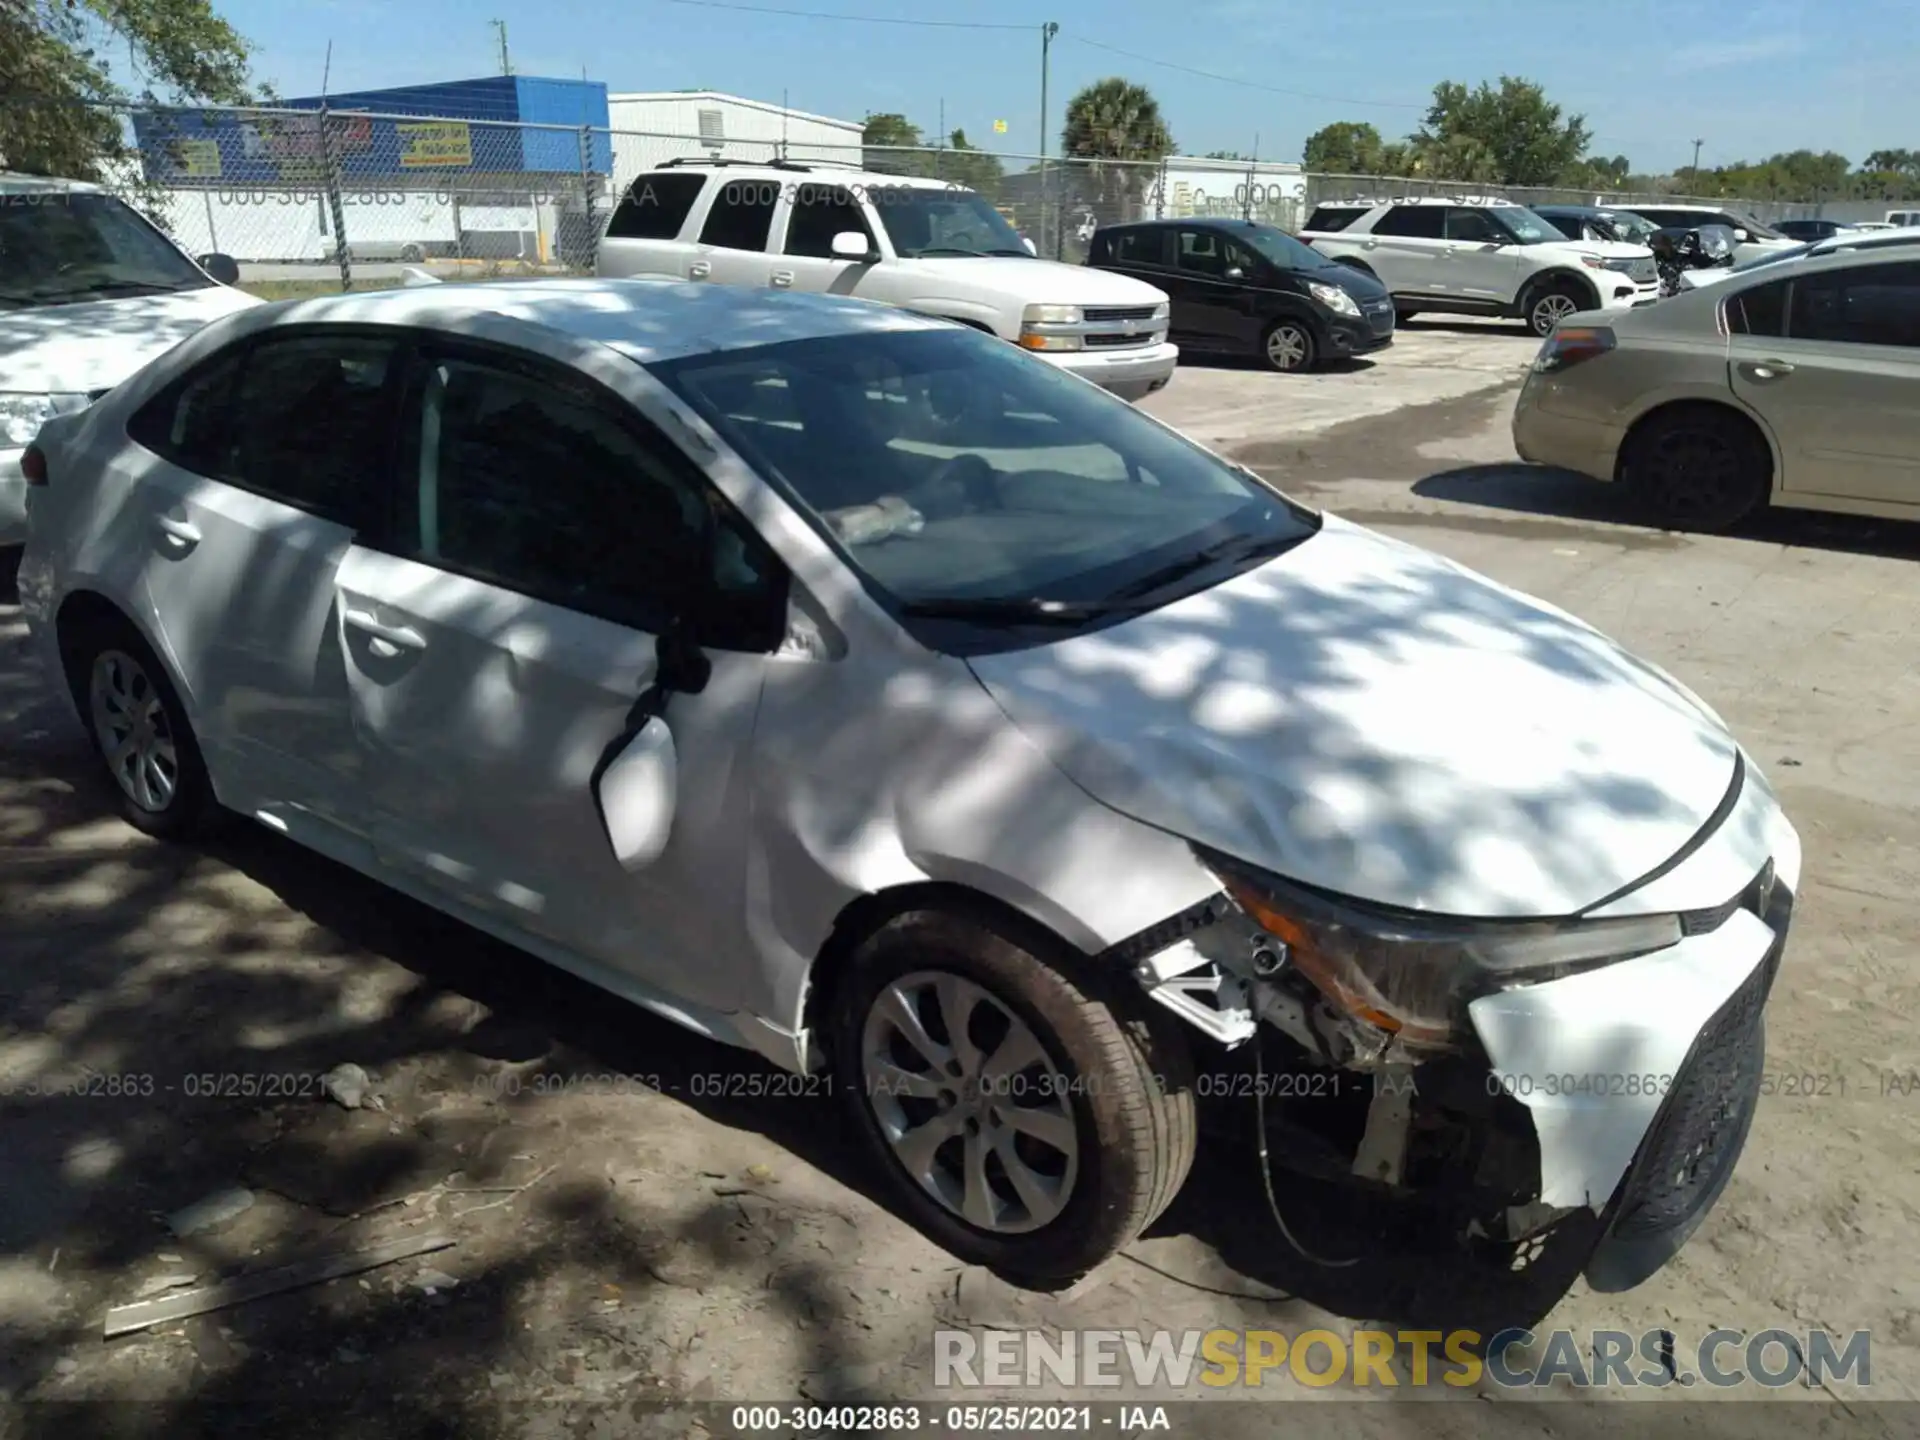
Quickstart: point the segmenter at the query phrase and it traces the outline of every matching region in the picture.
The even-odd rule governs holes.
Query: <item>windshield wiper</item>
[[[982,258],[985,252],[957,247],[931,246],[914,251],[914,258],[942,255]]]
[[[8,297],[21,299],[30,304],[54,305],[79,302],[120,293],[175,293],[191,288],[200,288],[189,282],[170,282],[123,280],[100,280],[85,285],[47,291],[12,292]]]
[[[1035,597],[937,597],[905,602],[901,607],[903,613],[914,617],[981,621],[985,622],[1075,625],[1106,617],[1116,613],[1134,613],[1143,607],[1105,602],[1071,602]]]
[[[1143,576],[1115,593],[1115,599],[1125,601],[1142,597],[1215,564],[1257,558],[1272,558],[1308,538],[1312,532],[1298,535],[1264,536],[1232,535],[1184,556]]]
[[[988,256],[1000,257],[1035,258],[1032,254],[1023,248],[1006,248],[991,248],[983,253]]]

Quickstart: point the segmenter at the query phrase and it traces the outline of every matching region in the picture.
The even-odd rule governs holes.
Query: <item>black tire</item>
[[[101,617],[87,619],[63,645],[68,680],[95,755],[100,760],[122,820],[145,833],[166,840],[183,841],[206,838],[223,818],[191,726],[166,669],[137,630],[123,618]],[[126,691],[142,700],[149,697],[158,703],[150,724],[153,734],[171,744],[172,786],[166,801],[154,807],[139,803],[108,757],[101,715],[109,707],[103,696],[96,707],[96,685],[106,686],[101,667],[114,665],[113,656],[125,662],[117,667],[126,680]]]
[[[1261,340],[1260,357],[1267,368],[1284,373],[1299,373],[1313,369],[1319,361],[1319,345],[1312,326],[1298,317],[1283,317],[1272,324],[1264,333]]]
[[[1191,1168],[1197,1133],[1190,1053],[1176,1021],[1138,993],[1131,975],[1087,973],[1089,961],[1056,952],[1058,946],[995,921],[932,910],[904,913],[879,928],[859,946],[834,994],[828,1027],[837,1087],[850,1106],[855,1127],[902,1210],[927,1234],[956,1256],[1013,1278],[1045,1283],[1077,1278],[1129,1243],[1173,1201]],[[976,1226],[909,1172],[885,1132],[866,1064],[869,1018],[895,985],[927,974],[970,982],[1036,1039],[1052,1075],[1057,1125],[1070,1113],[1076,1155],[1064,1166],[1062,1207],[1052,1219],[1025,1230]],[[986,1150],[1006,1125],[992,1104],[962,1096],[955,1103],[915,1099],[928,1117],[986,1103],[995,1115],[970,1126]],[[988,1049],[994,1015],[969,1011],[975,1042]],[[928,1154],[958,1158],[970,1136],[955,1133]],[[930,1064],[917,1078],[967,1088]],[[922,1003],[915,1011],[934,1041],[936,1015]],[[1002,1196],[1014,1191],[1005,1166],[996,1159]]]
[[[1767,505],[1771,497],[1772,457],[1764,438],[1745,417],[1717,405],[1679,406],[1650,416],[1628,437],[1621,474],[1637,511],[1664,528],[1712,533],[1729,530]]]
[[[1591,299],[1574,281],[1560,280],[1542,286],[1528,296],[1523,317],[1530,331],[1544,340],[1566,316],[1591,307]]]
[[[408,244],[402,248],[400,257],[404,262],[417,263],[424,260],[424,252],[421,246],[417,244]]]

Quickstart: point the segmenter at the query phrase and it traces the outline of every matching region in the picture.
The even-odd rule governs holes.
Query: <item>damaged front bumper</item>
[[[1518,1247],[1584,1212],[1583,1233],[1598,1236],[1583,1268],[1590,1286],[1607,1292],[1638,1286],[1677,1253],[1724,1191],[1746,1139],[1763,1081],[1765,1004],[1780,963],[1799,878],[1799,842],[1758,774],[1715,836],[1646,887],[1650,902],[1666,906],[1676,895],[1726,894],[1745,876],[1731,900],[1681,914],[1684,938],[1665,949],[1584,972],[1481,996],[1467,1007],[1472,1033],[1448,1056],[1407,1052],[1393,1036],[1330,1005],[1259,928],[1226,899],[1172,923],[1128,958],[1147,993],[1228,1048],[1278,1031],[1281,1064],[1257,1093],[1303,1143],[1276,1147],[1278,1161],[1326,1174],[1330,1163],[1356,1183],[1423,1202],[1442,1201],[1466,1240]],[[1329,1105],[1314,1076],[1348,1077],[1346,1106]]]

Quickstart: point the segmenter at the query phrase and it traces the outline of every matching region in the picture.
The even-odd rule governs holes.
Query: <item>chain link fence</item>
[[[0,98],[0,167],[72,175],[71,155],[107,152],[97,177],[156,221],[192,254],[228,254],[241,265],[243,282],[341,287],[396,283],[404,266],[419,265],[444,276],[590,273],[599,238],[621,194],[638,177],[673,159],[717,159],[928,177],[976,190],[1043,256],[1079,263],[1096,228],[1138,219],[1225,215],[1299,229],[1316,205],[1421,195],[1499,196],[1523,203],[1697,203],[1745,210],[1761,221],[1821,213],[1838,218],[1872,218],[1907,196],[1848,202],[1849,214],[1819,200],[1611,194],[1565,188],[1527,189],[1395,177],[1306,174],[1291,166],[1177,157],[1155,162],[1069,160],[980,150],[715,140],[699,135],[316,108],[68,108]]]

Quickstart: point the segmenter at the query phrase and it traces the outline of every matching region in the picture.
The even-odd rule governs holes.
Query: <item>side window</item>
[[[129,438],[181,468],[213,478],[228,477],[239,377],[246,348],[244,344],[205,365],[148,402],[128,423]]]
[[[1229,264],[1226,243],[1212,231],[1183,229],[1178,232],[1176,265],[1181,270],[1214,278],[1223,278]]]
[[[1789,333],[1792,338],[1902,348],[1920,348],[1920,263],[1864,265],[1805,277],[1794,283]]]
[[[143,408],[128,429],[133,440],[202,476],[233,483],[322,517],[359,528],[378,515],[388,468],[395,390],[389,383],[397,346],[391,341],[355,336],[315,335],[258,342],[220,359]]]
[[[790,210],[785,249],[787,255],[833,259],[832,240],[836,234],[849,231],[860,233],[873,245],[873,236],[862,210],[852,193],[843,187],[809,184],[797,188]]]
[[[324,517],[357,527],[384,509],[384,489],[390,461],[396,387],[390,384],[398,347],[393,341],[357,336],[316,336],[266,341],[248,352],[238,386],[231,467],[245,487]]]
[[[1141,228],[1122,232],[1107,238],[1111,263],[1159,268],[1165,265],[1165,231],[1157,228]]]
[[[780,186],[775,182],[763,180],[727,180],[721,176],[700,236],[700,243],[737,250],[766,251],[773,216],[780,194]]]
[[[706,177],[696,173],[659,172],[641,176],[629,188],[612,217],[607,233],[608,238],[673,240],[677,237],[702,189]]]
[[[1448,212],[1446,208],[1438,205],[1402,205],[1390,208],[1373,226],[1373,233],[1379,235],[1419,238],[1440,238],[1443,233],[1443,222]]]
[[[1315,209],[1309,217],[1303,229],[1320,232],[1335,232],[1345,229],[1366,212],[1363,208],[1347,206],[1322,206]]]
[[[1512,238],[1485,211],[1466,207],[1450,208],[1446,213],[1445,239],[1475,243],[1492,243]]]
[[[452,357],[429,365],[405,454],[410,502],[402,507],[401,548],[421,560],[540,599],[654,634],[697,608],[701,642],[725,649],[771,650],[784,633],[786,576],[776,558],[670,442],[594,388],[540,366]],[[717,535],[710,570],[703,560],[700,535],[710,513]]]
[[[1726,301],[1725,312],[1730,333],[1766,337],[1781,337],[1785,335],[1787,293],[1790,282],[1777,281],[1752,287]]]

